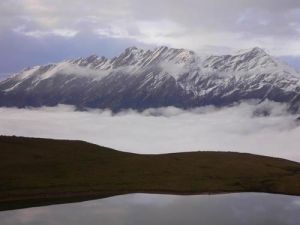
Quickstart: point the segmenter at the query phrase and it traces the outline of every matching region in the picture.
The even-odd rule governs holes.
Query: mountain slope
[[[94,55],[84,58],[64,61],[60,63],[29,68],[0,83],[0,106],[53,106],[59,104],[70,104],[78,107],[107,108],[117,111],[122,109],[131,108],[140,110],[151,107],[173,106],[185,108],[208,105],[225,106],[233,103],[250,99],[256,99],[260,101],[267,99],[274,101],[288,103],[294,112],[300,111],[299,107],[300,97],[300,75],[292,68],[273,58],[260,48],[255,48],[232,55],[212,56],[198,56],[195,52],[183,49],[168,48],[163,46],[152,50],[138,49],[134,47],[128,48],[118,56],[111,59]]]
[[[80,141],[57,140],[0,136],[0,209],[18,208],[28,206],[50,204],[84,200],[121,194],[138,192],[153,193],[192,194],[230,192],[263,192],[300,195],[300,164],[296,162],[275,158],[242,153],[226,152],[191,152],[154,155],[145,155],[122,152]]]

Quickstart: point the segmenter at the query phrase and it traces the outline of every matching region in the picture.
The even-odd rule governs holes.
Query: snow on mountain
[[[266,99],[290,104],[290,108],[295,112],[300,109],[300,77],[296,70],[267,54],[263,49],[255,48],[239,52],[233,55],[222,55],[200,56],[194,52],[184,49],[176,49],[163,46],[152,50],[145,50],[134,47],[128,48],[118,56],[111,59],[94,55],[84,58],[68,60],[59,63],[32,67],[13,75],[0,83],[0,106],[35,106],[63,104],[71,104],[79,107],[108,108],[119,110],[128,108],[143,109],[151,107],[174,106],[185,108],[207,105],[223,106],[242,101],[252,99],[262,101]]]

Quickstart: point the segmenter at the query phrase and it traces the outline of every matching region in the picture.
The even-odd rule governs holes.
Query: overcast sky
[[[0,2],[0,75],[16,71],[24,67],[33,65],[59,61],[63,59],[90,55],[94,53],[110,57],[117,54],[127,47],[135,45],[139,47],[150,48],[159,45],[166,45],[171,47],[186,48],[205,53],[226,53],[241,49],[257,46],[265,48],[270,54],[281,57],[299,68],[300,56],[300,0],[294,0],[158,0],[92,0],[88,1],[80,0],[6,0]]]

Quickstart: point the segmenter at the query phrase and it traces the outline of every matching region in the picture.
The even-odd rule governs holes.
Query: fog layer
[[[139,153],[159,153],[189,151],[202,151],[206,150],[247,152],[251,153],[285,158],[296,161],[300,161],[300,152],[299,148],[300,138],[300,124],[296,121],[297,115],[286,114],[286,105],[268,102],[257,105],[250,103],[245,103],[231,107],[220,109],[209,107],[198,108],[191,110],[183,110],[172,107],[146,110],[140,113],[130,110],[115,114],[108,110],[75,111],[73,107],[62,105],[55,107],[47,107],[26,109],[6,108],[0,108],[0,135],[10,135],[66,139],[78,139],[121,150]],[[269,112],[270,116],[262,116]]]

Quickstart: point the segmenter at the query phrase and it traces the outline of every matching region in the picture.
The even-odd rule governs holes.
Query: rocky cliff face
[[[163,46],[152,50],[144,50],[133,47],[127,49],[120,55],[111,59],[94,55],[84,58],[69,60],[58,63],[28,68],[14,75],[0,83],[0,106],[15,106],[19,107],[32,106],[53,106],[59,104],[70,104],[82,108],[88,107],[93,108],[109,108],[116,111],[131,108],[140,110],[151,107],[175,106],[182,108],[187,108],[206,105],[225,106],[233,103],[251,99],[262,101],[266,99],[274,101],[288,103],[293,112],[300,112],[300,75],[294,69],[270,56],[263,49],[255,48],[232,55],[210,56],[200,56],[190,50],[168,48]]]

